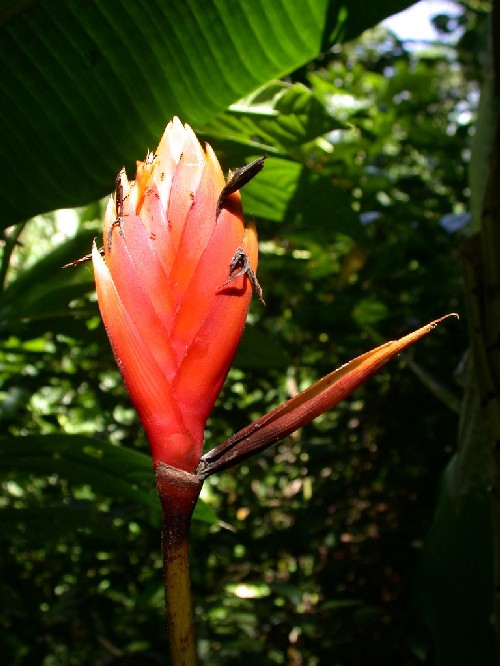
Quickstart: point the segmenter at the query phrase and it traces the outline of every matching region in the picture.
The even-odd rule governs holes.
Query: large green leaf
[[[93,275],[87,264],[77,269],[63,269],[62,266],[82,254],[82,248],[90,249],[94,234],[83,230],[75,237],[57,246],[50,252],[16,276],[2,292],[0,300],[0,331],[4,337],[15,335],[24,339],[31,339],[50,330],[68,334],[76,326],[82,329],[82,324],[76,322],[75,315],[82,313],[82,297],[94,290]],[[75,304],[70,308],[69,303]]]
[[[333,231],[340,231],[360,240],[362,235],[359,219],[352,208],[350,190],[334,185],[332,178],[322,173],[322,158],[327,161],[332,146],[323,137],[334,130],[347,128],[345,124],[331,114],[323,98],[314,95],[306,86],[275,81],[265,86],[218,115],[203,127],[203,133],[225,162],[235,168],[243,157],[247,162],[265,152],[271,156],[264,170],[243,189],[244,210],[249,214],[277,222],[298,223],[301,227],[314,228],[318,238],[323,230],[330,239]],[[321,156],[311,160],[312,147]],[[329,152],[324,155],[324,144]]]
[[[154,477],[149,455],[123,447],[115,446],[82,435],[61,435],[32,435],[20,437],[0,437],[0,475],[21,478],[32,475],[56,475],[78,485],[88,485],[101,496],[115,500],[125,500],[141,507],[143,520],[159,526],[161,519],[160,505],[154,486]],[[211,523],[216,522],[216,517],[208,506],[199,501],[195,509],[194,518],[204,520]]]
[[[495,663],[495,631],[491,620],[494,610],[493,572],[494,550],[491,492],[491,469],[490,442],[485,432],[483,407],[476,390],[467,389],[464,396],[461,426],[459,430],[459,446],[443,473],[433,522],[420,557],[417,592],[422,615],[432,634],[435,646],[435,663],[439,666],[465,666],[470,663],[485,666]],[[469,380],[473,375],[473,366],[470,354],[466,359],[463,371],[464,386],[470,386]]]
[[[460,456],[456,454],[450,462],[443,476],[435,518],[420,559],[417,591],[422,615],[432,634],[435,645],[435,663],[441,666],[466,666],[472,663],[482,666],[489,666],[495,662],[495,637],[491,620],[493,609],[492,581],[493,577],[493,549],[491,527],[491,503],[487,487],[475,487],[469,482],[457,487],[457,476],[463,481]]]
[[[3,176],[2,227],[47,210],[86,203],[106,193],[123,162],[130,168],[134,160],[156,145],[165,124],[174,113],[197,127],[265,82],[280,77],[311,60],[337,40],[351,38],[383,18],[413,3],[408,0],[392,0],[368,4],[357,0],[348,4],[330,0],[284,0],[273,2],[266,0],[147,0],[54,0],[47,2],[3,2],[0,39],[2,122],[0,129],[0,162]]]
[[[306,87],[300,84],[290,84],[280,81],[273,81],[218,115],[204,126],[204,130],[211,138],[226,139],[259,148],[263,151],[277,152],[281,151],[297,153],[303,145],[332,130],[346,127],[346,125],[333,117],[326,107],[325,100],[316,96]]]
[[[349,193],[333,185],[331,178],[325,177],[298,162],[282,159],[270,159],[259,176],[246,186],[243,195],[245,211],[253,215],[276,221],[285,221],[314,228],[317,239],[321,238],[321,231],[326,232],[326,237],[331,238],[334,232],[343,232],[352,237],[359,239],[363,238],[363,232],[357,215],[352,208]]]

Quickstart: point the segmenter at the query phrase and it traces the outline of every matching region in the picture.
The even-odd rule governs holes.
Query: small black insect
[[[228,196],[240,189],[258,174],[262,169],[267,155],[258,158],[247,165],[240,168],[233,172],[229,171],[229,179],[219,195],[216,211],[216,218],[219,215],[225,200]]]
[[[229,278],[220,289],[228,285],[238,277],[245,274],[247,275],[259,299],[263,305],[265,305],[265,301],[263,297],[263,291],[251,266],[247,255],[243,249],[240,246],[236,251],[230,263],[229,270]]]
[[[125,168],[122,167],[115,180],[115,209],[116,219],[110,226],[108,230],[107,239],[108,252],[111,252],[112,236],[113,227],[118,226],[120,235],[124,238],[123,219],[123,206],[124,200],[123,193],[122,176],[125,172]]]
[[[115,209],[116,219],[109,227],[107,235],[107,239],[108,253],[111,249],[112,237],[112,231],[115,226],[119,227],[120,236],[124,237],[123,220],[123,206],[124,202],[123,191],[123,186],[121,180],[122,174],[126,173],[123,166],[115,180]],[[75,267],[80,265],[92,259],[92,254],[90,253],[78,259],[63,265],[62,268]],[[102,256],[105,254],[103,246],[97,250]]]

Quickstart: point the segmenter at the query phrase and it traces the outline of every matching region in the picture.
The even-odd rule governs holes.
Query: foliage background
[[[64,78],[54,78],[54,89],[37,98],[40,76],[50,76],[52,61],[21,37],[35,19],[21,9],[1,25],[0,52],[18,53],[3,81],[22,73],[24,92],[11,82],[6,128],[0,133],[3,159],[12,161],[14,138],[23,150],[7,174],[0,311],[1,520],[0,643],[7,664],[164,664],[165,644],[159,534],[160,517],[145,439],[126,395],[98,317],[90,267],[61,271],[60,265],[86,253],[101,224],[102,202],[87,203],[108,191],[122,162],[130,164],[156,142],[171,113],[181,113],[214,147],[227,171],[265,152],[270,155],[263,172],[243,191],[245,211],[256,217],[261,243],[259,274],[268,307],[254,302],[237,360],[207,427],[207,449],[344,361],[449,311],[464,312],[460,251],[468,232],[470,187],[467,172],[480,85],[489,4],[461,3],[458,23],[442,15],[435,20],[444,37],[460,27],[462,36],[454,47],[440,41],[417,51],[374,24],[408,2],[373,3],[373,14],[361,16],[354,2],[345,17],[330,3],[309,1],[303,28],[291,3],[276,3],[276,11],[293,20],[305,46],[292,47],[292,28],[274,31],[264,4],[241,2],[254,42],[235,31],[229,48],[216,32],[228,29],[229,3],[186,3],[198,26],[183,32],[189,17],[157,14],[169,38],[183,44],[203,33],[205,48],[178,49],[176,81],[163,91],[158,73],[126,41],[131,2],[111,12],[118,45],[129,51],[122,70],[95,17],[78,16],[107,68],[94,72],[99,87],[109,84],[113,99],[133,100],[110,107],[91,91],[94,104],[75,112],[71,106],[54,111],[61,96],[71,100]],[[440,476],[455,447],[461,396],[456,374],[467,345],[466,322],[441,327],[408,356],[400,357],[331,413],[246,464],[208,481],[193,529],[192,571],[202,664],[335,664],[396,663],[408,666],[437,663],[435,625],[429,614],[427,564],[422,552],[435,510]],[[55,213],[22,220],[36,212],[80,202],[73,234]],[[34,8],[47,14],[39,42],[57,53],[48,37],[55,25],[49,2]],[[490,584],[488,527],[481,532],[485,587]],[[72,54],[81,46],[71,24],[60,53]],[[482,623],[485,638],[478,663],[492,663],[491,635]],[[34,147],[49,118],[49,151]],[[144,77],[132,84],[137,73],[124,74],[131,62],[142,63]],[[87,89],[74,72],[68,74],[77,88]],[[482,609],[485,618],[491,611],[487,597]],[[156,108],[148,106],[151,94],[158,96]],[[171,60],[165,61],[163,76],[170,74]],[[71,12],[73,3],[53,3]],[[36,116],[47,101],[47,117]],[[28,93],[38,104],[28,107]]]

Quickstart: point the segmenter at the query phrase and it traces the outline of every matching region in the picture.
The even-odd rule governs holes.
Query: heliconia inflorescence
[[[143,423],[151,448],[155,467],[160,462],[193,473],[200,459],[206,420],[222,387],[242,333],[252,293],[252,281],[257,265],[257,238],[253,224],[245,228],[239,192],[228,188],[219,163],[210,145],[204,150],[190,127],[175,118],[168,124],[156,152],[137,164],[136,181],[129,181],[123,168],[118,177],[115,197],[110,199],[105,216],[103,257],[95,245],[92,254],[99,307],[116,358],[132,401]],[[235,256],[241,263],[241,270],[236,271]]]

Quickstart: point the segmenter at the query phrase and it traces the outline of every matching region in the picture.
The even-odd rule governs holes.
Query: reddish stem
[[[203,483],[193,474],[159,463],[155,470],[157,486],[163,511],[162,535],[163,567],[171,666],[196,666],[196,643],[193,619],[193,607],[191,593],[189,570],[189,533],[192,514]]]

